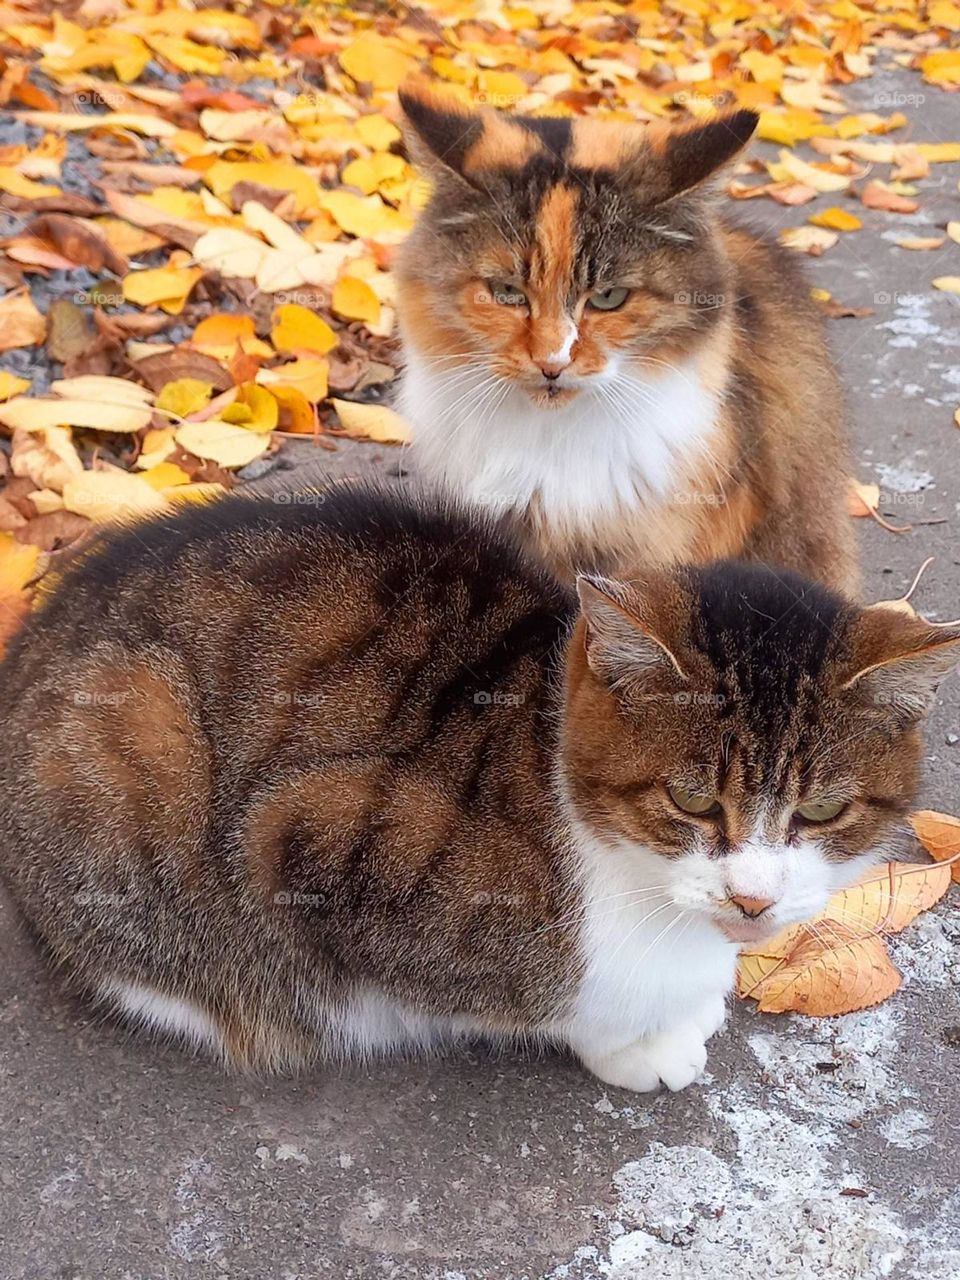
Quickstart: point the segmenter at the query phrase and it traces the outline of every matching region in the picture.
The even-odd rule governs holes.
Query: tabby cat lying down
[[[482,517],[375,492],[334,490],[310,510],[241,498],[103,536],[49,596],[0,667],[0,716],[7,732],[0,772],[0,866],[24,913],[55,961],[92,997],[132,1019],[204,1046],[236,1065],[274,1069],[479,1033],[564,1044],[604,1082],[639,1090],[685,1087],[700,1073],[732,983],[737,946],[811,915],[879,853],[916,792],[920,718],[960,647],[960,630],[937,629],[888,609],[863,610],[798,577],[737,563],[657,572],[631,584],[580,578],[579,603]]]

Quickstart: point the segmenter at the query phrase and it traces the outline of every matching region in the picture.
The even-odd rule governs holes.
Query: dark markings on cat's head
[[[862,608],[786,570],[741,562],[721,562],[707,567],[648,574],[630,586],[601,579],[579,580],[584,620],[583,654],[571,656],[566,733],[567,770],[577,804],[597,828],[674,856],[704,845],[721,853],[757,836],[787,849],[800,838],[817,839],[827,858],[839,860],[867,851],[889,835],[892,820],[904,814],[915,796],[920,762],[919,722],[932,704],[938,684],[960,659],[960,628],[939,628],[884,607]],[[705,816],[683,812],[671,798],[671,792],[715,799],[717,811]],[[836,817],[813,824],[800,815],[801,806],[843,803]]]
[[[584,378],[604,372],[611,359],[639,360],[655,353],[667,357],[709,333],[734,306],[727,269],[702,184],[747,142],[757,122],[751,111],[737,111],[684,126],[627,124],[584,118],[512,116],[484,108],[475,111],[420,81],[401,90],[410,151],[432,180],[433,195],[401,253],[397,268],[408,340],[424,355],[441,357],[475,348],[495,361],[501,376],[522,382],[532,378],[536,395],[540,368],[568,339],[574,325],[570,371]],[[628,294],[614,309],[595,307],[590,298],[622,287]]]

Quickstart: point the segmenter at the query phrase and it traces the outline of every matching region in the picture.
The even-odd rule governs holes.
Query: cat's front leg
[[[703,1072],[707,1058],[706,1042],[723,1024],[725,1017],[725,1002],[723,993],[714,992],[692,1011],[688,1019],[662,1031],[625,1042],[598,1032],[592,1037],[586,1032],[570,1044],[585,1067],[605,1083],[639,1092],[651,1092],[663,1085],[672,1091],[678,1091],[693,1083]]]

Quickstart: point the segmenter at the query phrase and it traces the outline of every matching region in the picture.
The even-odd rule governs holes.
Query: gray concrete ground
[[[210,1066],[102,1023],[62,994],[43,968],[5,898],[0,907],[0,1280],[158,1280],[162,1277],[380,1280],[594,1280],[598,1277],[775,1280],[960,1277],[960,1199],[957,1152],[960,1117],[960,889],[892,946],[906,980],[900,994],[881,1008],[829,1022],[758,1015],[742,1004],[714,1046],[708,1078],[682,1094],[642,1097],[605,1089],[567,1060],[472,1052],[442,1060],[317,1073],[294,1082],[223,1078]],[[935,619],[960,615],[960,437],[951,417],[960,400],[960,299],[931,289],[933,276],[958,273],[959,248],[916,254],[892,246],[899,234],[928,234],[958,213],[957,166],[938,166],[923,187],[922,212],[910,218],[865,212],[866,227],[811,264],[811,276],[845,303],[874,306],[872,317],[831,321],[831,338],[848,387],[858,475],[882,483],[884,511],[915,530],[898,536],[859,521],[870,597],[901,595],[925,556],[936,555],[916,602]],[[956,811],[960,786],[960,678],[953,679],[928,725],[925,804]],[[904,102],[914,139],[950,139],[960,132],[955,101],[902,74],[880,74],[849,95],[860,107],[890,110],[892,93],[926,93],[926,102]],[[352,473],[398,460],[397,453],[343,444],[334,455],[301,447],[300,466]],[[756,206],[745,215],[775,225],[799,225],[808,211]]]

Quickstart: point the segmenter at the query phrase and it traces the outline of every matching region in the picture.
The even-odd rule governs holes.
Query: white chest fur
[[[416,452],[431,478],[460,495],[495,511],[525,512],[533,501],[548,524],[567,533],[589,526],[597,519],[669,500],[680,468],[706,449],[717,419],[720,395],[707,386],[696,360],[643,377],[610,371],[605,382],[586,386],[570,404],[555,410],[537,408],[520,388],[487,379],[441,372],[444,367],[410,350],[401,393],[401,410],[414,427]]]
[[[737,949],[701,913],[678,906],[667,882],[668,860],[635,847],[602,846],[581,829],[579,841],[584,912],[581,939],[585,969],[569,1019],[559,1033],[587,1066],[602,1079],[616,1085],[643,1090],[663,1084],[680,1089],[697,1077],[706,1059],[705,1042],[723,1023],[726,997],[733,987]]]

